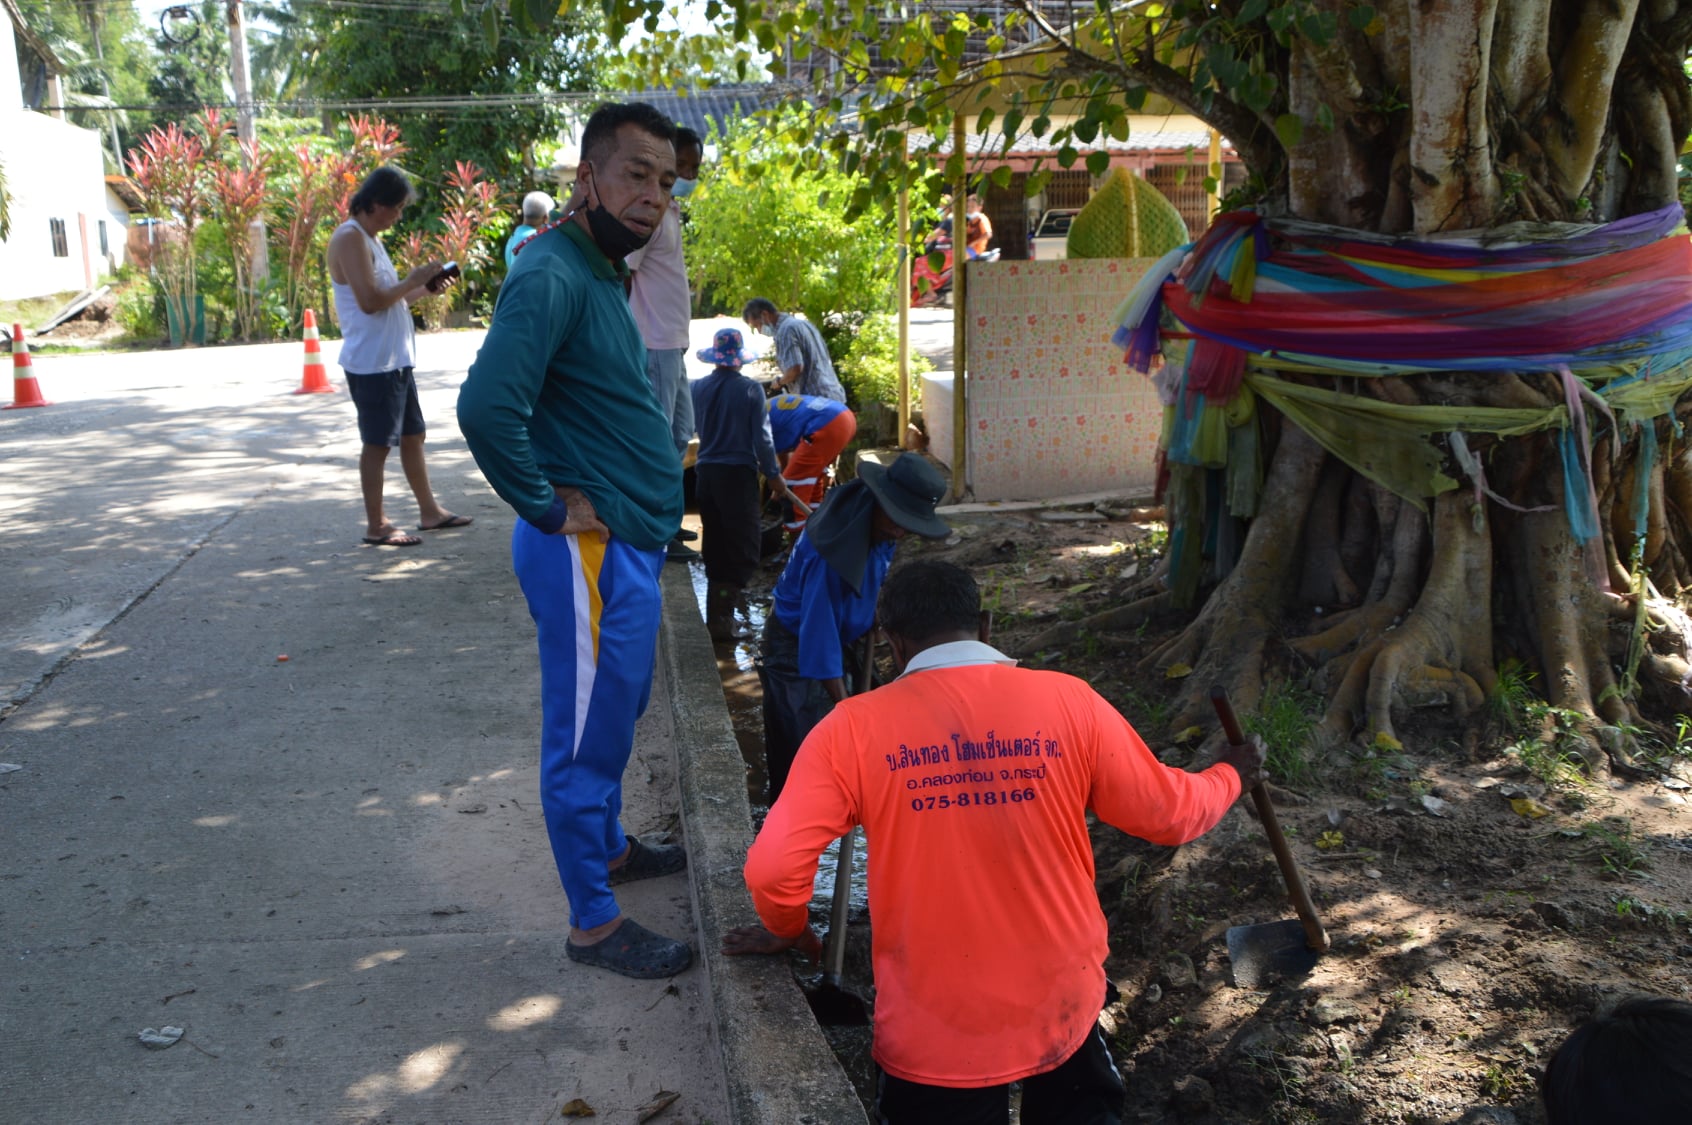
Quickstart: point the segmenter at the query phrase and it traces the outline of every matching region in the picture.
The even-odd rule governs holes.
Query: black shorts
[[[755,574],[761,557],[762,533],[758,470],[754,467],[708,463],[695,466],[695,494],[703,532],[702,556],[707,579],[712,585],[744,587]]]
[[[1056,1069],[1021,1080],[1023,1094],[1021,1118],[1025,1125],[1119,1125],[1126,1092],[1124,1080],[1115,1066],[1101,1030],[1095,1025],[1076,1052]],[[975,1088],[949,1088],[912,1083],[878,1071],[877,1117],[880,1125],[920,1125],[931,1122],[946,1122],[955,1125],[1008,1125],[1010,1085]]]
[[[401,437],[424,433],[426,428],[421,411],[412,368],[407,368],[376,374],[346,373],[350,395],[356,407],[361,440],[365,445],[392,447],[400,444]]]

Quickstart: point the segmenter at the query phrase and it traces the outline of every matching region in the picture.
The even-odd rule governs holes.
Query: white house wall
[[[108,241],[122,242],[123,232],[115,229],[107,205],[103,158],[98,134],[23,108],[15,35],[9,12],[0,7],[0,160],[4,165],[11,217],[10,234],[0,245],[0,301],[82,290],[110,271],[99,252],[99,221],[107,221]],[[55,257],[51,220],[63,221],[67,256]]]
[[[127,239],[130,214],[126,205],[111,188],[107,187],[104,194],[105,214],[99,217],[106,222],[108,255],[105,265],[112,271],[124,266],[127,256]],[[90,229],[90,242],[97,252],[100,244],[97,230]]]
[[[34,112],[0,109],[0,161],[4,162],[11,213],[10,235],[0,246],[0,299],[16,299],[84,289],[110,271],[99,251],[98,222],[108,222],[108,244],[123,237],[108,212],[101,147],[98,134]],[[64,223],[66,256],[55,256],[52,220]]]

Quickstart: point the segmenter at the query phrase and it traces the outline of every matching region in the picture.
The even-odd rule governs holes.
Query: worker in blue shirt
[[[769,421],[777,453],[783,460],[782,475],[800,505],[788,504],[784,527],[790,538],[796,539],[804,526],[808,509],[819,505],[827,489],[829,469],[856,434],[856,417],[845,403],[818,396],[781,393],[768,401]]]
[[[937,471],[920,456],[903,453],[885,467],[870,461],[860,466],[858,478],[832,491],[813,515],[797,541],[774,590],[772,610],[766,622],[758,671],[764,689],[765,752],[771,804],[779,795],[804,736],[848,693],[843,649],[868,635],[874,623],[876,597],[891,564],[897,541],[912,533],[943,540],[951,530],[934,512],[946,486]]]
[[[760,470],[776,496],[790,496],[782,477],[762,386],[741,372],[742,365],[755,357],[745,349],[742,334],[732,327],[716,331],[712,346],[695,353],[700,360],[714,365],[711,374],[691,384],[692,418],[699,440],[695,463],[695,492],[703,533],[702,555],[707,581],[706,623],[714,641],[732,638],[734,604],[758,567],[762,552]]]

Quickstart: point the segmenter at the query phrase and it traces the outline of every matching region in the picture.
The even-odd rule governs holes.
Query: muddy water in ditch
[[[747,787],[755,827],[760,826],[767,810],[762,721],[762,693],[757,673],[758,643],[769,611],[770,599],[767,592],[746,598],[735,614],[736,640],[713,643],[725,698],[746,769]],[[831,1012],[851,1008],[822,990],[821,972],[802,969],[803,962],[795,958],[796,975],[816,1011],[824,1034],[872,1121],[877,1072],[870,1054],[872,1039],[870,1027],[831,1023]],[[867,850],[861,834],[854,852],[844,983],[851,994],[862,994],[871,980],[866,887]],[[839,841],[834,841],[820,859],[810,906],[811,921],[819,933],[827,933],[836,878]],[[703,618],[707,583],[701,563],[689,563],[691,583]]]
[[[770,608],[768,593],[747,596],[735,613],[737,640],[714,643],[719,673],[737,742],[746,768],[747,788],[755,825],[761,824],[768,807],[763,746],[762,693],[756,668],[759,640]],[[822,855],[814,885],[810,912],[820,932],[826,930],[834,892],[839,842],[835,840]],[[852,863],[851,916],[859,920],[867,910],[867,849],[861,833]],[[706,594],[706,580],[701,563],[688,564],[694,594],[703,617]]]

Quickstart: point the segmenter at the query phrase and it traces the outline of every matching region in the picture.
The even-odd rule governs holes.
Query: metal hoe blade
[[[1331,942],[1317,915],[1293,855],[1278,822],[1273,803],[1264,784],[1260,781],[1251,788],[1251,797],[1299,917],[1295,920],[1231,928],[1225,935],[1237,987],[1258,988],[1274,980],[1305,976]],[[1231,745],[1244,746],[1245,736],[1222,687],[1218,685],[1212,687],[1209,695]]]
[[[1226,942],[1235,986],[1257,990],[1280,980],[1300,978],[1310,973],[1321,953],[1309,947],[1303,923],[1296,918],[1271,923],[1232,927],[1226,933]]]

